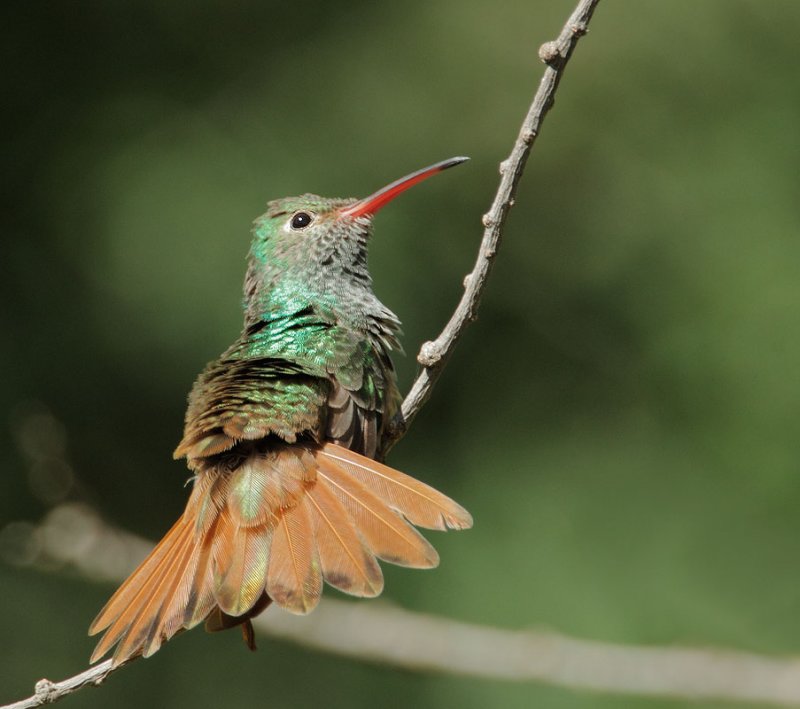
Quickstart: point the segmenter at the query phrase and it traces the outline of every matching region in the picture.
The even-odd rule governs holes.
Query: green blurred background
[[[479,320],[468,332],[429,403],[390,461],[454,495],[476,517],[473,531],[434,536],[444,562],[435,573],[387,569],[387,598],[406,607],[505,628],[542,627],[617,643],[714,645],[774,654],[800,654],[800,376],[799,48],[800,4],[792,0],[604,0],[570,67],[524,177]],[[473,162],[414,189],[380,215],[370,260],[378,294],[404,320],[407,356],[397,361],[405,389],[412,379],[419,342],[436,334],[457,301],[480,237],[479,219],[496,190],[498,161],[506,157],[542,72],[536,48],[557,34],[575,0],[302,3],[144,0],[126,2],[24,3],[9,5],[0,32],[4,70],[2,320],[0,566],[0,701],[23,697],[41,675],[57,679],[84,669],[92,646],[85,627],[113,589],[64,570],[48,573],[19,564],[18,532],[60,501],[85,501],[111,523],[156,539],[184,507],[186,469],[170,457],[180,433],[186,394],[196,373],[239,333],[241,280],[251,221],[271,198],[308,191],[331,196],[362,196],[404,173],[451,155],[470,154]],[[339,659],[263,638],[255,656],[243,651],[237,633],[209,636],[197,630],[115,676],[105,688],[68,699],[64,706],[276,707],[510,707],[678,707],[682,702],[601,696],[545,687],[416,674]]]

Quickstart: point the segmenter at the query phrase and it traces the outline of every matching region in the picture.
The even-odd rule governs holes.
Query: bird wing
[[[239,442],[258,440],[271,434],[293,443],[299,434],[306,433],[318,437],[324,418],[323,407],[331,385],[327,376],[316,376],[301,365],[284,360],[267,357],[240,358],[224,356],[208,366],[200,376],[192,389],[183,438],[173,454],[176,458],[187,456],[190,460],[215,455],[230,449]]]
[[[327,401],[327,414],[325,436],[328,440],[372,458],[380,453],[382,435],[386,424],[396,412],[401,399],[394,370],[388,354],[370,340],[365,340],[355,351],[350,364],[331,375],[332,385]]]

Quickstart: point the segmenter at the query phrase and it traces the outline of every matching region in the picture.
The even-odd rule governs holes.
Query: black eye
[[[312,221],[312,217],[309,213],[300,211],[296,213],[291,219],[290,226],[294,229],[302,229],[310,225]]]

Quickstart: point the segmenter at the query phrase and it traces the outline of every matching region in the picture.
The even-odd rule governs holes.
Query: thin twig
[[[581,0],[563,28],[558,38],[541,46],[538,57],[548,65],[508,158],[500,164],[500,184],[489,211],[483,217],[484,232],[475,265],[464,281],[464,292],[448,323],[437,338],[422,345],[417,360],[422,368],[397,414],[384,435],[383,449],[386,453],[404,436],[417,414],[425,403],[467,325],[476,319],[478,307],[500,244],[507,215],[514,202],[516,191],[531,149],[540,132],[543,121],[554,102],[555,94],[569,59],[579,39],[587,32],[589,23],[599,0]]]
[[[555,92],[578,39],[585,34],[598,0],[581,0],[556,40],[542,45],[538,56],[548,65],[509,158],[500,165],[501,181],[490,210],[483,217],[485,230],[474,269],[465,279],[465,292],[448,324],[436,340],[424,343],[417,358],[422,368],[399,412],[390,425],[384,438],[384,452],[388,451],[405,433],[413,420],[430,395],[432,389],[467,324],[474,319],[495,256],[501,240],[504,223],[510,208],[530,150],[538,134],[545,115],[553,104]],[[44,679],[37,683],[36,692],[32,697],[0,709],[29,709],[53,702],[85,686],[99,684],[113,672],[110,661],[107,661],[57,684]],[[331,613],[317,609],[316,627],[323,627]],[[281,621],[270,621],[278,615],[272,614],[259,624],[280,626]],[[377,649],[365,659],[381,660],[381,654]],[[335,650],[320,638],[318,647]],[[274,631],[287,638],[295,631]],[[333,608],[343,604],[327,601],[326,605]],[[409,666],[420,666],[418,661],[407,662]],[[342,653],[362,657],[362,652]],[[309,636],[304,642],[314,644]],[[398,659],[394,664],[404,664]]]
[[[0,709],[33,709],[44,704],[53,703],[66,696],[86,686],[99,686],[113,670],[111,658],[61,682],[52,682],[47,679],[40,679],[35,686],[35,693],[29,698],[1,707]]]
[[[370,603],[339,601],[326,598],[310,616],[297,617],[273,608],[254,620],[258,632],[325,652],[404,669],[514,682],[539,682],[580,690],[680,699],[713,699],[788,706],[800,704],[800,659],[768,657],[723,649],[623,645],[570,637],[556,632],[529,629],[518,631],[477,625],[405,610],[377,600]],[[86,576],[115,581],[124,578],[152,547],[151,543],[106,525],[92,510],[72,505],[54,509],[38,531],[43,564],[68,563]],[[0,709],[30,709],[58,699],[86,685],[99,684],[111,673],[109,660],[59,684],[41,680],[33,697]]]

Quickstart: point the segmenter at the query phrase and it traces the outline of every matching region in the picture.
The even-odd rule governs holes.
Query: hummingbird
[[[272,604],[297,615],[311,613],[321,598],[323,582],[355,597],[375,597],[383,590],[383,575],[377,559],[406,567],[431,568],[438,565],[438,553],[416,529],[469,529],[473,519],[463,507],[433,488],[384,464],[382,436],[402,402],[390,353],[399,349],[400,320],[374,294],[366,260],[375,214],[398,195],[426,178],[468,160],[459,156],[416,171],[361,199],[332,199],[309,194],[269,202],[267,212],[254,221],[244,286],[244,325],[238,340],[198,375],[189,395],[183,437],[173,455],[185,459],[191,472],[191,492],[183,514],[143,562],[116,591],[89,627],[90,636],[105,631],[91,657],[93,663],[115,647],[114,666],[138,656],[149,657],[174,635],[202,623],[212,632],[240,626],[247,647],[256,648],[251,620]]]

